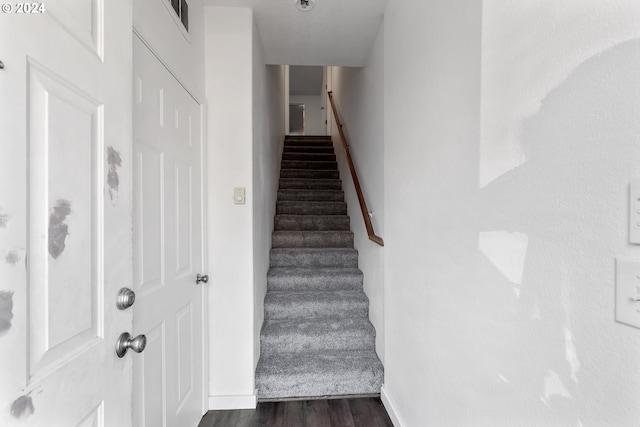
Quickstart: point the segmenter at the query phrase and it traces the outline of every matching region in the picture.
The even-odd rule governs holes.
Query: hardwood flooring
[[[203,418],[198,427],[394,427],[381,401],[378,397],[361,398],[265,402],[259,403],[256,409],[250,410],[209,411]]]

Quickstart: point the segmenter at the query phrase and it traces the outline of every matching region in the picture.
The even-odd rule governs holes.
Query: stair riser
[[[295,271],[286,276],[271,274],[271,270],[267,277],[267,289],[269,292],[274,291],[306,291],[315,290],[320,291],[359,290],[363,288],[363,277],[362,272],[358,271],[357,273],[350,272],[339,275],[335,275],[318,273],[314,274],[300,273]]]
[[[275,249],[271,251],[270,266],[274,268],[285,268],[289,267],[310,268],[324,268],[329,267],[352,268],[358,268],[358,256],[357,251],[330,251],[332,250],[310,252],[302,250],[297,250]]]
[[[284,142],[284,147],[293,146],[317,147],[325,147],[323,148],[329,147],[333,148],[333,142],[329,140],[308,141],[296,140],[288,140]]]
[[[327,396],[335,396],[353,394],[379,393],[383,378],[384,369],[377,355],[371,351],[336,353],[326,352],[303,356],[295,353],[291,354],[277,354],[271,357],[261,357],[256,370],[256,386],[259,398],[273,398]]]
[[[280,179],[279,184],[279,189],[311,189],[334,190],[342,190],[342,182],[339,180],[330,180],[308,179]]]
[[[311,153],[283,153],[282,160],[287,161],[314,161],[336,162],[336,154]]]
[[[346,203],[342,202],[277,202],[276,210],[276,214],[281,215],[347,215],[347,208]]]
[[[281,164],[281,169],[312,169],[333,170],[337,170],[337,162],[325,161],[303,161],[283,160]]]
[[[278,201],[337,201],[339,202],[344,201],[344,191],[325,191],[303,190],[278,190]]]
[[[315,398],[325,396],[344,396],[348,398],[352,396],[380,394],[383,373],[376,375],[370,372],[359,373],[351,378],[347,378],[343,375],[339,377],[329,377],[325,374],[320,372],[296,376],[286,377],[284,381],[280,378],[274,379],[265,378],[255,382],[256,386],[258,399],[272,399],[277,400],[286,399]]]
[[[315,135],[302,135],[288,134],[290,135],[285,135],[285,140],[297,139],[308,140],[325,140],[325,139],[329,140],[331,139],[331,135],[314,134]]]
[[[345,301],[324,304],[320,303],[300,303],[295,305],[291,305],[272,303],[267,300],[265,302],[265,319],[269,320],[288,319],[297,319],[326,318],[331,317],[337,319],[343,319],[353,317],[361,317],[366,318],[368,315],[368,305],[365,301],[356,303]]]
[[[351,331],[327,331],[321,334],[306,335],[300,331],[290,331],[290,333],[275,335],[271,334],[267,336],[261,334],[261,351],[267,354],[304,352],[323,351],[346,351],[375,349],[375,335],[370,330],[353,330]]]
[[[330,170],[288,169],[282,169],[280,175],[281,180],[282,179],[339,179],[339,170]]]
[[[334,154],[334,147],[328,147],[306,146],[303,145],[299,146],[293,146],[289,145],[283,147],[283,153],[319,153]]]
[[[277,231],[282,230],[305,231],[349,231],[350,227],[350,222],[349,217],[343,216],[324,216],[316,217],[308,215],[297,216],[293,215],[276,215],[275,219],[274,230]]]
[[[272,234],[272,248],[318,248],[327,247],[336,248],[353,248],[354,236],[352,232],[280,232]]]

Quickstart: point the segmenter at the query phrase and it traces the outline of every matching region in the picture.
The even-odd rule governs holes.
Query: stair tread
[[[270,266],[273,267],[341,267],[354,268],[358,266],[358,253],[356,249],[352,248],[326,248],[304,247],[295,247],[293,248],[272,248],[270,254]]]
[[[276,205],[276,214],[279,215],[320,215],[347,215],[347,206],[345,202],[317,201],[278,201]]]
[[[265,304],[304,304],[309,302],[322,304],[335,303],[350,303],[359,304],[363,303],[368,304],[368,299],[362,290],[319,291],[306,290],[300,291],[268,291],[265,297]]]
[[[286,178],[280,178],[279,183],[279,189],[285,189],[324,190],[342,190],[342,182],[338,179],[332,179]]]
[[[335,319],[353,317],[357,315],[364,317],[368,316],[368,299],[362,290],[319,291],[309,290],[295,291],[268,291],[264,299],[265,319],[270,321],[276,319],[306,319],[331,318]]]
[[[281,189],[277,191],[284,191],[294,193],[303,193],[308,192],[326,193],[330,194],[343,193],[343,190],[339,189],[286,189]]]
[[[330,234],[336,233],[337,234],[346,234],[353,235],[353,232],[349,230],[277,230],[271,233],[275,235],[290,234],[315,235]]]
[[[312,217],[323,218],[349,218],[349,216],[344,214],[332,215],[328,214],[314,215],[309,215],[287,214],[277,214],[276,217],[297,218],[295,217],[307,218],[307,219]]]
[[[274,230],[305,230],[309,231],[316,230],[339,230],[348,231],[350,228],[350,218],[346,215],[314,215],[308,214],[304,215],[294,214],[276,214],[274,221]]]
[[[350,318],[319,318],[301,319],[297,318],[289,319],[271,319],[265,320],[261,333],[261,339],[281,339],[288,340],[288,337],[295,336],[313,337],[318,342],[321,336],[332,335],[340,335],[344,337],[354,336],[363,334],[369,336],[375,337],[375,329],[367,317],[352,317]]]
[[[318,153],[324,153],[333,154],[335,149],[331,146],[320,146],[298,145],[287,145],[283,147],[283,153],[313,152]]]
[[[352,231],[330,231],[322,230],[314,231],[292,230],[277,230],[272,233],[272,248],[301,247],[353,247],[354,235]]]
[[[335,161],[336,157],[335,153],[329,153],[307,152],[283,152],[283,159],[288,160],[297,160],[299,159],[305,161]]]
[[[292,181],[301,182],[310,182],[331,183],[341,183],[341,179],[321,178],[280,178],[279,181],[282,182],[294,182]]]
[[[374,350],[355,350],[353,351],[325,351],[309,353],[267,355],[261,357],[256,370],[256,384],[259,398],[274,398],[330,396],[360,394],[379,393],[383,378],[383,365]]]
[[[281,165],[281,169],[310,169],[333,170],[337,170],[337,161],[318,161],[296,160],[282,160]]]
[[[308,169],[281,169],[280,174],[280,178],[289,179],[339,179],[340,175],[339,170]]]
[[[354,248],[344,248],[340,247],[336,248],[330,248],[322,247],[318,248],[314,247],[286,247],[282,248],[271,248],[272,255],[274,253],[296,253],[319,254],[329,253],[333,254],[335,253],[350,254],[356,254],[359,252]]]
[[[330,192],[318,193],[319,190],[314,190],[312,191],[308,190],[295,193],[290,192],[286,189],[284,190],[278,190],[278,201],[283,201],[287,200],[294,201],[321,201],[325,200],[330,201],[344,201],[344,194],[342,191]]]
[[[311,208],[339,207],[345,207],[348,205],[343,201],[321,200],[297,201],[293,200],[278,200],[276,205],[283,206],[303,206]],[[322,216],[328,214],[316,214],[316,216]],[[341,215],[347,215],[345,214],[338,214]]]
[[[349,230],[276,230],[272,232],[272,236],[300,236],[304,237],[317,236],[331,236],[335,235],[340,236],[352,236],[355,234]]]
[[[340,275],[348,276],[349,275],[357,276],[361,277],[363,274],[361,270],[357,268],[338,268],[334,267],[316,268],[292,267],[280,267],[276,268],[272,268],[267,272],[268,277],[291,276],[298,275],[304,277],[318,276],[325,277],[332,277]]]
[[[330,362],[334,362],[338,365],[343,365],[343,363],[349,360],[366,359],[377,360],[379,363],[379,359],[375,351],[368,349],[344,351],[329,350],[316,352],[303,352],[287,354],[280,353],[273,355],[264,355],[263,365],[280,366],[284,368],[291,367],[291,371],[300,368],[306,368],[305,364],[308,362],[313,363],[323,359]]]

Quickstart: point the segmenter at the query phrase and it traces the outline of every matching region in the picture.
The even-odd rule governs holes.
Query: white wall
[[[205,90],[204,75],[204,11],[203,0],[189,0],[189,34],[186,38],[174,18],[175,12],[171,9],[170,0],[134,0],[133,5],[133,27],[160,57],[181,82],[199,101],[203,103]]]
[[[325,116],[325,112],[322,102],[323,100],[321,95],[314,96],[306,95],[290,95],[289,100],[289,104],[305,104],[305,135],[325,135],[325,129],[324,124]]]
[[[263,317],[263,308],[272,232],[284,127],[284,67],[264,64],[261,42],[250,9],[207,7],[205,11],[206,31],[206,81],[208,108],[209,212],[210,326],[210,409],[227,409],[255,406],[254,372],[259,356],[260,344],[259,340]],[[233,187],[246,187],[246,205],[235,205],[233,201]]]
[[[503,0],[414,2],[391,0],[385,16],[385,235],[385,400],[400,426],[636,426],[640,415],[639,331],[614,322],[614,258],[619,255],[640,256],[640,248],[628,244],[628,180],[640,177],[640,38],[640,10],[635,2],[620,0],[512,2]]]
[[[253,18],[251,9],[205,7],[205,25],[206,91],[208,103],[208,176],[209,271],[210,277],[209,288],[210,408],[213,402],[211,397],[237,396],[241,399],[254,394],[254,367],[253,212],[254,206],[252,166],[253,160],[253,112],[252,41]],[[246,187],[246,205],[235,205],[233,196],[234,187]]]
[[[383,29],[381,25],[366,66],[357,68],[341,67],[333,67],[331,73],[333,96],[338,109],[350,150],[369,210],[374,214],[372,221],[376,234],[384,238],[384,89],[384,42]],[[336,126],[333,126],[333,139],[351,222],[351,228],[355,235],[354,244],[359,253],[359,268],[364,272],[364,289],[369,299],[369,316],[376,330],[376,351],[384,363],[384,248],[369,240],[353,183]]]
[[[260,39],[254,22],[253,33],[253,194],[253,213],[254,288],[254,366],[258,363],[260,352],[260,332],[264,318],[264,301],[267,285],[266,281],[269,265],[278,185],[284,135],[284,113],[285,109],[284,88],[284,66],[265,65]]]

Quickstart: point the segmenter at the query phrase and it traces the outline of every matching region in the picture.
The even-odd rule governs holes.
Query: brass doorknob
[[[146,344],[147,340],[145,335],[142,334],[132,339],[130,333],[125,332],[120,335],[117,341],[116,346],[116,353],[119,358],[122,358],[127,353],[128,349],[130,349],[137,353],[144,351]]]

